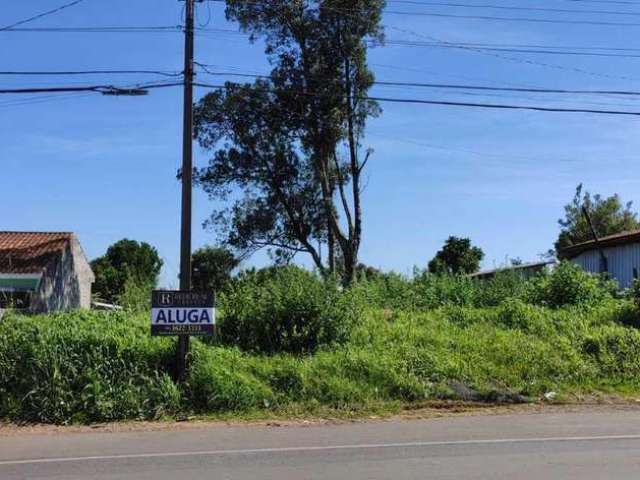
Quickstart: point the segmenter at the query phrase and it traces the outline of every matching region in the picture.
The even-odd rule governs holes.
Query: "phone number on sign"
[[[158,335],[162,335],[189,334],[194,335],[201,334],[205,335],[213,333],[213,326],[187,325],[173,325],[169,326],[165,325],[160,327],[156,326],[152,326],[152,333]]]

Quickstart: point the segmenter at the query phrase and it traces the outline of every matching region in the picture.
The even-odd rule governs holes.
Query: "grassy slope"
[[[296,356],[288,354],[264,355],[245,353],[233,348],[195,342],[189,383],[178,389],[166,374],[172,362],[173,341],[149,337],[147,314],[114,314],[78,313],[36,317],[7,316],[0,324],[0,417],[32,421],[60,423],[160,417],[167,414],[190,413],[225,415],[260,411],[302,413],[329,408],[349,412],[361,412],[433,398],[452,398],[451,381],[458,380],[491,397],[491,391],[511,391],[534,397],[551,390],[563,393],[599,390],[626,392],[640,392],[640,332],[621,323],[634,315],[632,303],[620,300],[604,300],[596,306],[552,309],[532,305],[513,299],[494,307],[480,308],[448,306],[421,312],[372,308],[365,311],[346,344],[324,347],[312,355]]]

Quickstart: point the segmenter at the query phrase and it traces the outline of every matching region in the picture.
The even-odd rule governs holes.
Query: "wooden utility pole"
[[[191,283],[192,220],[193,146],[193,92],[194,70],[194,30],[195,0],[185,0],[186,6],[184,78],[183,146],[182,179],[181,243],[180,284],[180,291],[189,291],[192,287]],[[188,335],[180,335],[178,339],[177,352],[177,381],[184,381],[186,377],[187,365],[187,358],[190,340]]]
[[[594,226],[589,212],[587,208],[583,204],[582,208],[582,212],[587,222],[589,227],[595,244],[599,252],[600,258],[600,273],[608,273],[608,260],[605,254],[599,238]]]

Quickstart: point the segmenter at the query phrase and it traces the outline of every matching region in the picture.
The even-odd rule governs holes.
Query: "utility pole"
[[[587,222],[589,227],[595,244],[598,249],[600,256],[600,273],[608,273],[608,260],[605,254],[603,249],[599,238],[595,229],[589,212],[587,208],[583,204],[582,208],[582,212]]]
[[[192,289],[191,280],[192,223],[193,143],[193,91],[194,69],[194,20],[195,0],[185,0],[186,6],[184,75],[183,145],[182,178],[181,242],[180,285],[180,291],[188,291]],[[178,339],[177,352],[177,381],[184,381],[186,377],[187,365],[187,358],[190,340],[188,335],[180,335]]]

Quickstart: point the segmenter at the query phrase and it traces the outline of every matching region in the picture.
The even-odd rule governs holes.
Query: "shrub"
[[[487,307],[499,305],[507,299],[516,298],[525,298],[528,283],[521,273],[513,271],[506,271],[504,272],[498,272],[493,278],[483,281],[476,281],[477,294],[475,301],[475,306],[480,307]]]
[[[637,330],[608,325],[591,331],[582,341],[582,350],[585,354],[590,355],[604,379],[609,379],[611,383],[626,381],[636,382],[640,373],[640,334]]]
[[[497,320],[507,328],[516,329],[538,334],[549,333],[553,328],[553,321],[549,314],[543,308],[528,304],[518,299],[508,299],[497,309],[496,314]]]
[[[144,283],[136,280],[132,277],[129,277],[124,284],[124,290],[118,297],[118,301],[119,305],[129,312],[138,313],[148,312],[151,307],[151,293],[154,287],[154,285],[150,283]]]
[[[632,287],[632,297],[634,300],[638,308],[640,308],[640,279],[634,279]]]
[[[530,303],[556,308],[568,305],[581,305],[585,306],[594,305],[613,297],[616,287],[615,282],[607,280],[600,276],[587,273],[578,266],[569,262],[561,262],[551,273],[540,275],[531,281],[527,298]]]
[[[342,292],[335,282],[322,280],[312,273],[296,267],[286,267],[245,273],[231,284],[220,297],[221,316],[219,326],[221,340],[224,344],[238,346],[243,350],[270,354],[285,352],[300,354],[313,352],[322,346],[345,342],[358,316],[359,308],[350,292]]]

